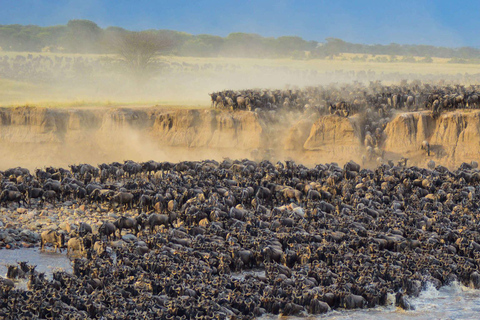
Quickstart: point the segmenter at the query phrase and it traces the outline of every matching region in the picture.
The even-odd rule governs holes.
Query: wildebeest
[[[423,150],[428,154],[426,155],[430,156],[430,145],[428,141],[424,140],[421,145],[421,150]]]
[[[74,237],[76,238],[71,238],[67,243],[67,256],[75,251],[76,251],[80,254],[82,254],[85,250],[83,239],[78,237]]]
[[[26,274],[22,269],[21,267],[14,265],[8,265],[7,268],[7,275],[6,275],[8,279],[22,279],[26,278]]]
[[[53,244],[55,248],[55,252],[57,251],[57,247],[61,253],[61,249],[64,245],[65,239],[64,234],[59,232],[55,230],[48,230],[50,231],[45,231],[41,233],[41,251],[45,251],[44,246],[48,243]]]
[[[83,237],[90,233],[92,233],[92,229],[90,225],[84,222],[81,222],[79,226],[78,233],[80,237]]]
[[[285,199],[284,200],[288,202],[289,201],[295,200],[298,202],[296,203],[301,203],[302,195],[301,191],[288,187],[289,188],[282,189],[280,192],[281,196]]]
[[[133,204],[133,199],[134,197],[132,193],[126,192],[119,192],[117,193],[111,197],[111,203],[113,204],[115,203],[123,207],[123,208],[127,207],[132,208]]]
[[[42,198],[42,202],[47,202],[47,201],[51,203],[55,206],[57,195],[57,193],[53,190],[45,190],[43,194],[41,200]]]
[[[109,222],[105,221],[107,222],[103,222],[103,223],[99,228],[98,232],[100,236],[100,237],[104,235],[105,237],[106,235],[107,241],[112,235],[115,239],[115,235],[116,227],[114,223]]]
[[[25,201],[21,192],[13,190],[4,190],[0,195],[0,204],[1,202],[14,201],[19,203],[19,205],[22,201],[26,206],[27,204]]]
[[[136,220],[135,219],[122,216],[113,223],[119,232],[119,236],[121,239],[121,235],[122,229],[131,229],[137,236],[138,230],[138,225]]]
[[[106,243],[102,241],[96,241],[93,246],[93,251],[99,256],[103,255],[106,251]]]
[[[167,229],[171,223],[169,220],[169,216],[165,214],[156,214],[154,213],[149,215],[146,221],[146,226],[148,226],[150,230],[150,233],[154,233],[156,225],[157,226],[164,225]]]
[[[28,187],[26,190],[26,195],[27,201],[29,206],[31,206],[31,199],[35,199],[42,198],[44,191],[42,188]]]

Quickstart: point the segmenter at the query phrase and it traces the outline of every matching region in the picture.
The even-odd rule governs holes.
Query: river
[[[389,305],[370,309],[358,310],[336,310],[320,316],[292,317],[282,317],[282,319],[319,319],[342,320],[384,320],[417,319],[421,320],[442,319],[477,319],[480,312],[480,290],[475,290],[456,283],[437,289],[430,285],[416,298],[408,300],[416,307],[414,311],[405,311],[395,307],[393,304],[394,298],[392,294]],[[13,250],[0,250],[0,275],[5,276],[7,272],[7,265],[26,260],[31,265],[36,265],[37,272],[45,272],[47,277],[51,278],[54,270],[63,270],[72,273],[72,266],[65,253],[57,253],[49,251],[40,252],[39,248],[25,248]],[[241,279],[248,273],[255,275],[263,275],[263,272],[256,270],[251,272],[232,274],[236,279]],[[266,315],[260,318],[266,320],[278,319],[276,315]],[[20,288],[26,288],[26,281],[19,281],[16,286]]]

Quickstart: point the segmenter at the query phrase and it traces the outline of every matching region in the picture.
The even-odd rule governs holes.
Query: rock
[[[86,213],[85,212],[79,209],[75,209],[74,211],[73,209],[73,214],[76,216],[82,216]]]
[[[143,255],[147,253],[148,253],[149,250],[148,247],[144,246],[140,246],[136,248],[136,252],[141,255]]]
[[[24,229],[26,230],[22,230],[19,235],[20,235],[21,239],[23,240],[31,243],[36,242],[41,240],[40,237],[40,235],[34,232]]]
[[[3,240],[4,243],[9,244],[13,243],[15,241],[14,238],[9,235],[7,235]]]
[[[72,227],[71,227],[70,223],[66,222],[62,222],[59,224],[59,228],[62,230],[67,231],[65,232],[70,233],[72,231]]]
[[[126,246],[126,242],[122,240],[118,240],[116,241],[112,241],[111,243],[111,247],[114,248],[121,248]]]
[[[131,234],[127,234],[123,236],[122,235],[122,240],[126,241],[127,242],[133,242],[137,241],[137,237],[135,235]]]
[[[27,209],[25,208],[17,208],[17,213],[22,214],[23,214],[27,213]]]
[[[148,247],[146,243],[143,241],[138,241],[137,244],[138,247]]]
[[[436,199],[435,195],[433,194],[427,194],[425,197],[425,199],[432,200],[430,201],[435,201]]]
[[[27,213],[26,213],[24,217],[25,217],[25,219],[29,220],[34,218],[35,216],[33,212],[29,212]]]

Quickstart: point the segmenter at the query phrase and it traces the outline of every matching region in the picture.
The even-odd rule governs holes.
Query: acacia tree
[[[68,51],[74,53],[97,53],[101,51],[99,44],[103,31],[97,24],[89,20],[70,20],[67,24],[65,33],[64,38],[64,44],[67,50]]]
[[[155,33],[146,31],[142,32],[134,32],[127,31],[117,33],[113,38],[113,50],[124,62],[129,70],[138,78],[148,78],[154,69],[153,64],[156,56],[163,52],[170,50],[173,46],[173,41],[169,36],[159,33]]]

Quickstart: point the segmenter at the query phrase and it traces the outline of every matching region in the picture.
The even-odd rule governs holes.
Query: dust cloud
[[[269,159],[273,161],[291,159],[309,165],[331,161],[344,162],[352,159],[360,162],[359,140],[348,141],[342,148],[327,147],[320,151],[313,152],[303,149],[303,143],[308,136],[315,118],[304,114],[279,114],[273,122],[253,116],[248,121],[233,113],[211,110],[209,93],[229,89],[235,90],[258,88],[278,89],[357,82],[367,84],[372,81],[391,83],[415,79],[431,82],[446,79],[452,82],[470,83],[479,80],[464,73],[451,74],[447,67],[424,69],[413,66],[421,73],[414,73],[403,66],[393,66],[390,70],[372,71],[370,66],[341,61],[305,60],[161,57],[152,66],[154,72],[145,77],[131,76],[110,56],[76,56],[60,58],[52,53],[34,54],[43,57],[33,69],[18,68],[15,79],[3,80],[0,104],[1,123],[0,128],[0,170],[20,166],[32,169],[47,166],[63,166],[81,163],[96,164],[127,160],[142,161],[173,161],[233,158]],[[182,122],[192,109],[201,112],[192,116],[199,121]],[[169,128],[167,123],[158,124],[162,115],[171,115],[168,121],[177,122]],[[28,58],[13,54],[11,59],[28,62]],[[54,68],[49,61],[60,61]],[[204,138],[201,142],[195,140],[196,135]],[[226,121],[235,125],[225,126]]]

